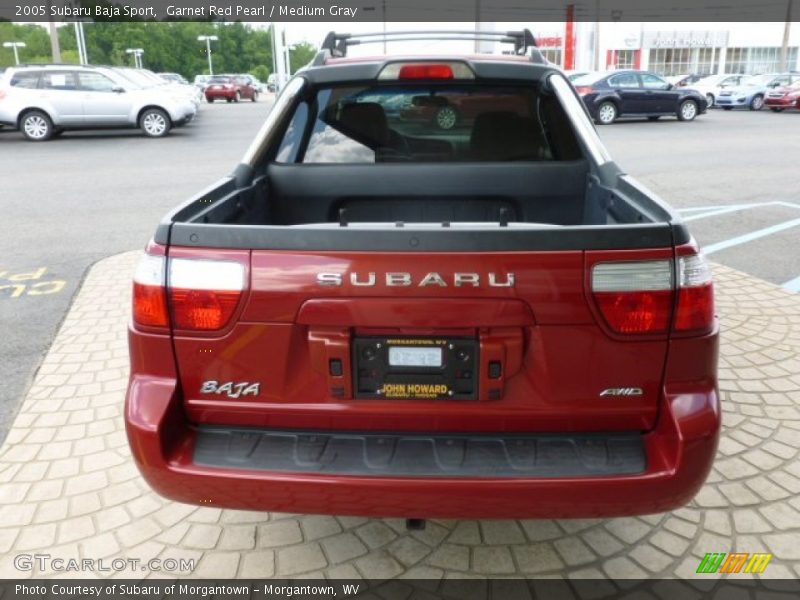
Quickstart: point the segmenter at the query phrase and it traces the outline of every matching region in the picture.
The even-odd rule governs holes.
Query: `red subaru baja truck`
[[[710,270],[677,213],[617,167],[603,146],[580,99],[564,74],[542,59],[529,32],[481,34],[515,44],[517,55],[346,57],[347,46],[383,38],[330,33],[317,59],[288,82],[238,168],[227,178],[183,204],[162,221],[135,274],[130,339],[131,373],[125,412],[128,437],[137,466],[156,492],[180,502],[250,510],[429,518],[518,518],[618,516],[670,510],[689,502],[707,478],[717,448],[721,416],[717,382],[718,331]],[[404,108],[436,104],[444,96],[450,106],[481,106],[445,130],[431,120],[404,120]]]

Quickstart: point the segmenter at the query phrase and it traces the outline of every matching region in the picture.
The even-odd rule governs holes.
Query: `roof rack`
[[[6,68],[16,68],[39,67],[58,67],[81,68],[95,68],[97,65],[83,64],[57,63],[52,62],[48,63],[47,62],[43,63],[22,63],[8,67]]]
[[[503,43],[514,44],[514,54],[525,55],[529,49],[537,46],[536,40],[529,29],[522,30],[501,32],[497,31],[443,30],[409,31],[380,32],[352,34],[332,31],[327,34],[321,48],[321,53],[325,53],[331,57],[345,57],[349,46],[372,43],[415,41],[440,41],[463,40],[489,41]]]

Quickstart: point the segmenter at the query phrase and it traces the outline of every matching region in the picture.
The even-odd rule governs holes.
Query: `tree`
[[[222,24],[209,22],[185,21],[88,21],[84,26],[89,62],[97,65],[133,66],[133,57],[125,52],[129,48],[144,48],[143,63],[145,67],[157,72],[176,72],[191,80],[195,75],[207,72],[206,45],[197,41],[197,35],[217,35],[219,40],[211,44],[215,72],[244,73],[257,72],[266,79],[271,71],[272,57],[271,30],[239,22]],[[23,41],[27,46],[20,49],[20,61],[49,63],[52,59],[50,41],[47,29],[39,25],[22,25],[3,22],[0,26],[0,67],[14,65],[13,49],[2,47],[1,43],[7,41]],[[73,23],[58,25],[58,36],[62,54],[62,62],[70,64],[79,62]],[[309,53],[304,49],[299,49],[304,61]]]
[[[3,48],[2,43],[10,41],[26,43],[26,47],[18,48],[20,63],[51,62],[51,52],[49,35],[43,27],[31,24],[21,25],[9,22],[0,22],[0,67],[14,66],[15,62],[13,48]]]
[[[305,66],[313,60],[317,52],[317,48],[314,46],[306,42],[301,42],[290,47],[290,65],[292,73]]]

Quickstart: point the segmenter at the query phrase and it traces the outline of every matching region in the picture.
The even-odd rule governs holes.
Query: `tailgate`
[[[587,432],[648,430],[656,419],[668,343],[667,332],[625,334],[613,328],[614,311],[626,306],[605,287],[598,296],[591,290],[596,265],[624,265],[601,273],[602,285],[631,273],[624,266],[668,265],[666,279],[671,287],[673,249],[457,253],[241,251],[217,251],[172,247],[169,258],[235,261],[245,266],[246,288],[228,325],[219,332],[201,333],[175,329],[174,342],[186,410],[195,423],[302,429],[441,432]],[[656,299],[671,317],[672,301]]]

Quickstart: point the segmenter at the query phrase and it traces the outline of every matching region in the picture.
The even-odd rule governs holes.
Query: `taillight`
[[[0,100],[3,100],[6,96],[6,91],[2,89],[0,89]]]
[[[703,256],[699,254],[678,257],[678,294],[676,314],[674,328],[676,332],[692,332],[699,333],[711,331],[714,321],[714,299],[712,277],[711,271]]]
[[[169,260],[169,300],[176,329],[203,331],[210,331],[222,329],[228,324],[237,307],[245,287],[245,267],[238,262],[173,258]]]
[[[432,63],[428,62],[406,63],[400,62],[387,64],[380,73],[378,79],[383,80],[442,80],[465,79],[474,79],[475,75],[469,66],[462,62],[454,61],[443,63]]]
[[[577,86],[576,89],[577,93],[582,96],[585,95],[592,93],[595,90],[590,86]]]
[[[672,286],[672,261],[667,260],[639,261],[599,263],[593,266],[591,285],[596,304],[609,327],[615,332],[623,334],[645,334],[666,333],[669,329],[673,303]]]
[[[134,274],[133,293],[133,322],[139,325],[149,327],[167,327],[169,323],[165,292],[165,256],[144,255],[140,261]]]

